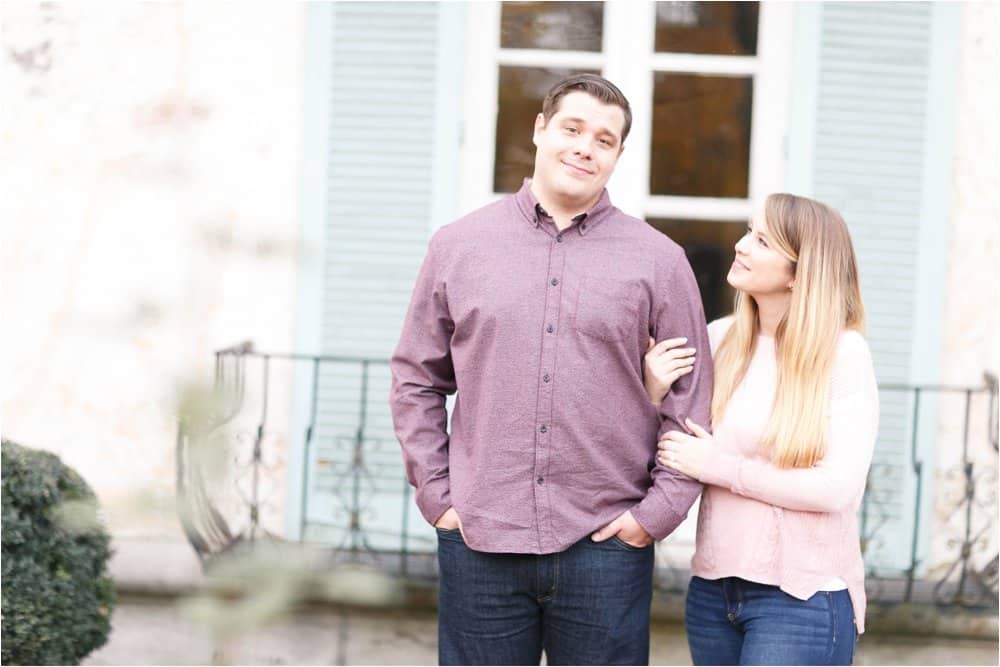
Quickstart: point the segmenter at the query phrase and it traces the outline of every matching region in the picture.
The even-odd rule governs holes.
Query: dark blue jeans
[[[847,591],[818,592],[806,601],[792,597],[775,586],[760,584],[734,577],[712,580],[693,577],[688,588],[685,621],[690,651],[695,665],[851,665],[857,638],[851,601]]]
[[[548,665],[649,664],[649,613],[652,593],[653,547],[635,548],[615,538],[594,544],[588,536],[561,553],[543,555],[479,553],[467,547],[458,531],[438,530],[438,553],[440,576],[439,623],[439,662],[443,665],[538,665],[544,648]]]

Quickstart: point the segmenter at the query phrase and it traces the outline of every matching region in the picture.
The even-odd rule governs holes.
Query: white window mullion
[[[604,65],[604,54],[596,52],[545,50],[539,49],[504,49],[498,50],[497,59],[499,65],[530,67],[541,67],[601,70]]]
[[[676,53],[656,53],[650,58],[653,71],[706,74],[721,76],[746,76],[755,74],[761,67],[757,56],[731,56]]]
[[[645,216],[652,218],[662,218],[746,222],[750,216],[752,209],[750,200],[735,198],[723,198],[668,196],[657,195],[648,197],[645,206]]]
[[[613,203],[625,213],[643,218],[645,203],[649,196],[650,156],[652,120],[653,81],[650,63],[655,41],[655,5],[652,1],[639,2],[606,2],[604,18],[604,48],[606,63],[603,75],[618,86],[628,99],[632,110],[633,122],[629,136],[625,142],[625,150],[608,186]]]

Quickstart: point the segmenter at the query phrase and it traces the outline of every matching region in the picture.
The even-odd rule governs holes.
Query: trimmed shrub
[[[105,643],[109,634],[111,611],[116,600],[112,582],[105,569],[110,555],[110,537],[98,518],[96,497],[83,479],[53,454],[23,447],[4,439],[2,446],[2,664],[74,664]]]

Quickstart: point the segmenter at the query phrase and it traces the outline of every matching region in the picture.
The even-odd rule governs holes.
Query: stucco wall
[[[997,122],[1000,106],[1000,6],[988,2],[963,2],[959,69],[956,75],[956,116],[944,312],[944,346],[941,364],[941,381],[948,385],[973,386],[983,385],[983,372],[1000,372],[1000,193],[1000,127]],[[965,395],[944,393],[939,400],[939,418],[934,467],[935,514],[932,528],[930,563],[940,575],[957,559],[964,534],[964,498],[966,478],[962,469],[964,436]],[[997,455],[989,442],[988,424],[989,402],[984,395],[970,401],[968,450],[977,487],[974,503],[972,536],[983,535],[973,554],[973,562],[980,565],[996,555]]]
[[[113,530],[119,535],[177,533],[173,496],[176,401],[184,386],[211,380],[212,351],[251,337],[262,349],[291,349],[299,229],[303,64],[303,7],[295,3],[117,3],[96,7],[89,3],[3,3],[4,124],[2,138],[4,196],[2,263],[4,328],[3,377],[3,436],[58,453],[95,487]]]
[[[946,316],[946,358],[943,366],[945,381],[964,384],[980,382],[983,371],[1000,372],[1000,256],[1000,126],[997,122],[1000,103],[1000,5],[988,2],[963,3],[960,67],[957,77],[957,120],[952,187],[952,206],[949,234]]]

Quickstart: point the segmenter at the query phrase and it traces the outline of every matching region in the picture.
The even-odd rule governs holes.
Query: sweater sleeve
[[[396,434],[402,449],[408,480],[416,489],[415,500],[424,518],[432,525],[451,505],[450,494],[446,396],[457,391],[449,341],[455,327],[448,311],[446,285],[440,276],[443,263],[440,257],[439,236],[434,236],[417,278],[399,342],[390,362],[392,377],[390,404]]]
[[[872,457],[878,428],[878,392],[869,349],[863,337],[856,332],[846,332],[841,339],[831,379],[828,431],[828,450],[826,456],[810,468],[784,469],[766,461],[726,452],[716,452],[702,475],[702,482],[730,489],[734,493],[791,510],[821,512],[835,512],[844,510],[857,500],[863,491]]]

